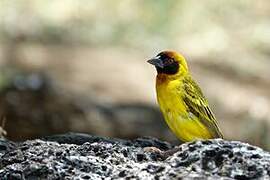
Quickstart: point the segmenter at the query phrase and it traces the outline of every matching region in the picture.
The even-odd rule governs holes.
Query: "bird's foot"
[[[179,148],[175,148],[164,151],[159,149],[160,148],[154,147],[146,147],[143,149],[145,153],[146,152],[153,153],[159,155],[162,160],[164,160],[176,153],[178,150],[179,152]]]

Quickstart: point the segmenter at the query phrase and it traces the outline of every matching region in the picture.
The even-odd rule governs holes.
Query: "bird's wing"
[[[193,79],[189,76],[187,76],[183,81],[182,97],[187,107],[187,110],[199,118],[200,122],[206,126],[210,131],[212,135],[216,138],[223,138],[223,136],[217,124],[217,123],[216,119],[209,106],[207,101],[202,92],[200,88]]]

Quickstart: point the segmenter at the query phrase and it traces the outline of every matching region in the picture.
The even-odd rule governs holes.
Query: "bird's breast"
[[[175,80],[169,81],[165,79],[157,78],[156,86],[157,96],[158,102],[161,110],[163,114],[169,115],[170,114],[179,114],[184,115],[184,114],[186,111],[186,106],[183,102],[182,99],[182,95],[183,91],[182,84],[181,80]]]

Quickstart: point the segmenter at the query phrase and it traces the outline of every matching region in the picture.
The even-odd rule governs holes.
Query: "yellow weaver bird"
[[[155,66],[157,71],[156,84],[157,99],[162,113],[169,127],[180,140],[186,142],[201,139],[223,138],[223,136],[214,115],[209,107],[207,99],[204,96],[200,88],[190,75],[185,58],[179,53],[172,51],[163,51],[153,58],[147,61],[149,63]]]

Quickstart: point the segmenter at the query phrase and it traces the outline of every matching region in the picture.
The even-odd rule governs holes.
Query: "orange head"
[[[155,57],[147,61],[149,63],[155,66],[157,71],[158,75],[166,76],[172,78],[176,78],[180,76],[186,75],[188,72],[188,67],[185,59],[181,54],[174,51],[165,51],[161,52]]]

